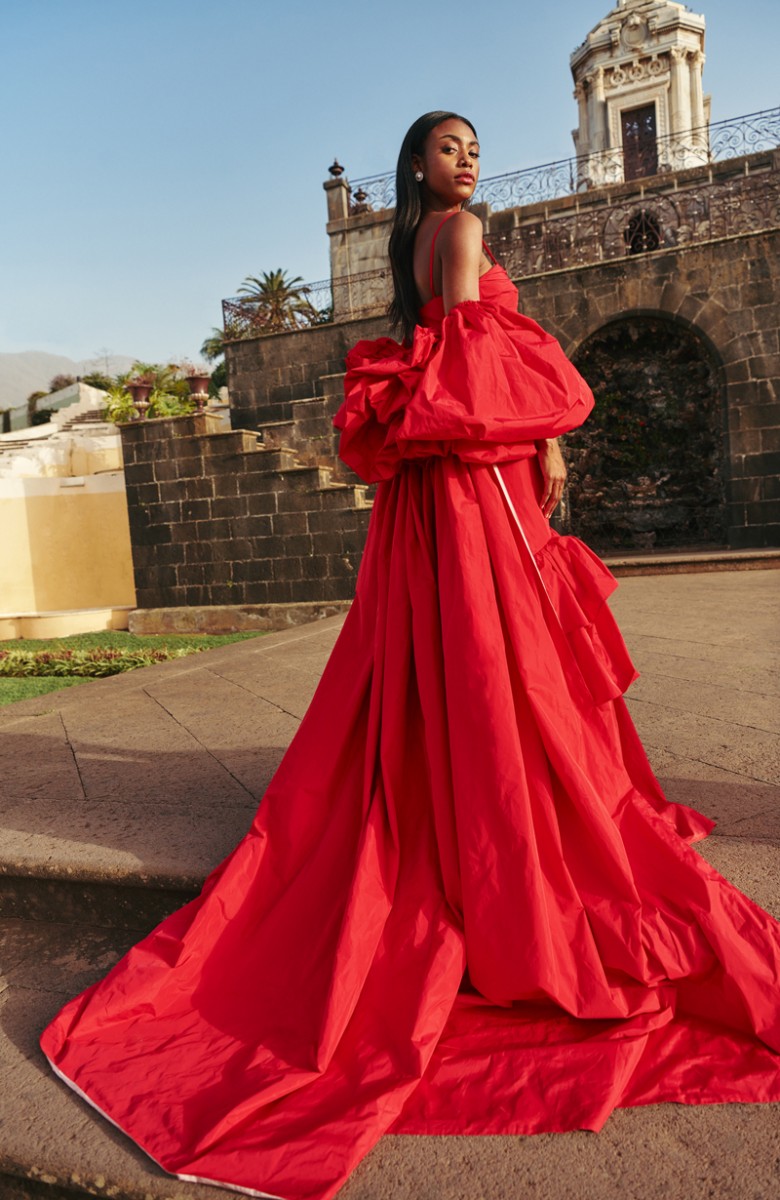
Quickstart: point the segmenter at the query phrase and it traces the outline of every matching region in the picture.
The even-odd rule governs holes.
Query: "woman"
[[[479,222],[463,208],[479,176],[476,132],[457,114],[436,112],[416,121],[402,146],[391,252],[395,289],[391,312],[406,339],[360,342],[349,354],[344,403],[336,418],[344,460],[378,486],[355,598],[314,698],[242,842],[209,877],[200,896],[157,927],[100,982],[65,1007],[41,1038],[53,1068],[172,1174],[289,1200],[329,1200],[382,1133],[497,1134],[602,1128],[613,1108],[654,1102],[780,1101],[780,935],[779,924],[709,866],[691,847],[715,822],[662,796],[621,697],[636,674],[606,602],[616,580],[583,543],[549,529],[565,473],[555,437],[585,420],[593,397],[556,342],[516,310],[517,294],[501,267],[484,259]]]

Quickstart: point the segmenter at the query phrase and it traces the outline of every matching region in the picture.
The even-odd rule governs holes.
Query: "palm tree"
[[[252,326],[271,332],[296,329],[309,326],[317,321],[318,311],[308,298],[310,290],[301,277],[288,278],[287,273],[281,269],[264,272],[260,278],[247,276],[238,290],[241,303],[252,308]]]
[[[212,362],[223,356],[224,352],[224,339],[225,335],[223,330],[216,327],[212,327],[211,334],[204,340],[200,349],[200,354],[207,361]]]

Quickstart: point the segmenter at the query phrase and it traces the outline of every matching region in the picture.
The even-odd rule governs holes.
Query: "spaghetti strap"
[[[429,283],[432,297],[436,295],[434,285],[433,273],[434,259],[434,251],[436,239],[440,230],[445,222],[459,210],[455,210],[447,214],[439,224],[434,233],[431,244],[429,263]]]
[[[495,257],[488,244],[483,240],[482,245],[486,251],[488,255],[494,264],[498,265],[498,261]]]
[[[429,266],[429,284],[432,298],[436,296],[433,273],[434,261],[434,252],[436,239],[440,230],[445,222],[457,212],[463,210],[456,210],[447,214],[439,224],[436,229],[433,236],[430,249]],[[483,239],[482,244],[493,263],[497,265],[498,261],[493,254],[486,242]]]

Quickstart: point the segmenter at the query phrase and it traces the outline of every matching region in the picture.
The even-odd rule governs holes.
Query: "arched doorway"
[[[726,543],[724,395],[721,367],[711,349],[695,330],[661,315],[637,315],[617,319],[590,335],[574,354],[574,362],[594,391],[597,405],[584,426],[564,438],[569,475],[561,519],[562,527],[600,550],[654,549]]]

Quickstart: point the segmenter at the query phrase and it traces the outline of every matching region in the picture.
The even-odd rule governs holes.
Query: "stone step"
[[[259,429],[264,446],[270,449],[288,448],[295,451],[300,463],[307,466],[324,466],[330,468],[334,475],[343,480],[352,476],[352,472],[342,463],[338,456],[340,432],[333,426],[332,416],[327,410],[327,401],[320,399],[293,402],[293,418],[285,421],[264,422]]]
[[[267,447],[258,443],[253,452],[265,470],[273,472],[283,472],[298,468],[300,464],[295,450],[286,446],[274,447]]]
[[[351,508],[366,509],[372,507],[373,501],[368,495],[369,485],[332,482],[327,488],[322,489],[322,509],[343,509]]]
[[[317,390],[325,397],[331,398],[336,397],[340,404],[344,397],[344,384],[345,372],[341,372],[320,376],[317,382]]]
[[[116,425],[112,422],[95,420],[87,422],[81,422],[75,420],[64,423],[57,431],[61,433],[76,432],[83,432],[91,435],[100,434],[119,433]]]
[[[259,427],[293,419],[294,406],[319,401],[326,404],[328,412],[335,413],[344,398],[343,387],[344,373],[319,376],[314,385],[315,396],[302,396],[294,398],[275,399],[264,404],[251,406],[252,422]],[[245,411],[238,405],[235,412],[240,415]]]
[[[183,435],[176,438],[176,457],[200,456],[218,458],[254,451],[259,443],[257,431],[238,429],[209,432],[205,434],[199,433]]]
[[[99,409],[92,409],[81,413],[71,418],[67,421],[67,425],[71,426],[80,424],[93,423],[100,423],[104,421],[103,408]]]
[[[327,419],[332,427],[332,419],[341,404],[343,397],[330,395],[323,397],[309,398],[292,402],[292,411],[293,419],[297,422],[313,418]]]
[[[339,437],[339,431],[335,430],[330,415],[326,412],[309,411],[305,414],[295,414],[294,423],[298,440],[304,442],[312,437],[326,437],[333,439]]]
[[[780,569],[780,546],[742,550],[719,548],[700,550],[695,549],[652,553],[601,554],[602,559],[616,577],[627,577],[640,575],[683,574],[722,571],[765,569]]]
[[[325,448],[331,458],[335,458],[337,454],[339,431],[334,428],[330,417],[326,413],[299,419],[297,415],[291,421],[264,423],[260,429],[264,445],[273,448],[289,447],[301,451]]]
[[[70,924],[116,929],[137,928],[139,923],[150,928],[197,895],[203,882],[201,878],[192,879],[188,885],[185,878],[177,879],[164,873],[144,875],[142,879],[131,871],[121,872],[113,863],[109,876],[94,871],[83,865],[72,868],[69,873],[60,873],[45,862],[14,864],[4,861],[0,865],[0,914],[3,918],[36,921],[62,920]]]
[[[277,448],[291,446],[295,439],[296,423],[292,420],[265,422],[260,426],[258,431],[265,446],[269,448]]]
[[[0,1076],[4,1080],[0,1102],[0,1196],[5,1200],[67,1200],[96,1195],[122,1200],[212,1200],[219,1195],[235,1197],[235,1192],[209,1185],[187,1183],[165,1175],[155,1163],[54,1075],[38,1046],[39,1035],[65,1002],[105,975],[118,959],[153,926],[146,922],[124,932],[76,927],[60,922],[31,922],[2,918],[0,928],[4,979],[0,985]]]
[[[285,450],[260,450],[246,456],[238,477],[238,494],[251,494],[286,490],[299,492],[320,490],[328,487],[331,480],[331,471],[329,467],[320,465],[300,465],[293,451]],[[274,466],[268,464],[273,455],[292,457],[293,463],[285,466]]]

